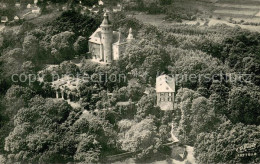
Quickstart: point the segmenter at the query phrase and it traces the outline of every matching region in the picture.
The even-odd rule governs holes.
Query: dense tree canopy
[[[195,155],[199,161],[199,162],[204,163],[246,163],[250,161],[256,162],[257,164],[260,160],[258,156],[253,157],[243,158],[238,157],[236,150],[238,148],[244,144],[251,143],[255,143],[259,142],[260,133],[259,132],[259,126],[251,125],[247,126],[243,124],[236,124],[232,125],[231,121],[227,121],[220,125],[216,132],[208,133],[202,133],[198,136],[196,145],[195,146]]]
[[[242,159],[237,156],[235,149],[245,143],[250,142],[258,142],[260,117],[259,86],[260,73],[259,64],[259,34],[240,29],[218,25],[212,27],[174,24],[170,27],[159,28],[143,24],[135,19],[128,17],[122,12],[113,15],[113,30],[121,29],[122,34],[126,35],[132,26],[135,39],[126,49],[122,58],[109,65],[95,63],[87,59],[88,45],[88,37],[97,29],[101,22],[101,16],[92,14],[82,15],[76,11],[67,11],[55,20],[40,27],[26,21],[15,31],[11,29],[3,31],[0,47],[0,97],[4,100],[0,104],[0,124],[1,150],[10,162],[54,163],[77,162],[96,162],[105,161],[107,156],[125,152],[132,152],[136,158],[145,162],[159,152],[162,144],[169,142],[172,121],[178,137],[182,143],[194,146],[197,160],[202,163],[228,163],[259,162],[259,158]],[[82,105],[82,109],[74,109],[65,101],[51,98],[50,76],[56,73],[60,75],[69,74],[91,74],[95,73],[124,74],[126,79],[120,82],[114,83],[108,81],[96,82],[86,81],[79,86],[81,100],[77,103]],[[161,74],[179,74],[196,75],[194,82],[189,79],[176,84],[176,95],[174,111],[163,112],[156,105],[156,96],[154,89],[156,77]],[[22,83],[13,83],[9,78],[14,74],[28,74],[38,72],[48,64],[60,64],[54,69],[46,69],[42,71],[48,75],[44,78],[44,85],[30,85]],[[251,82],[241,81],[231,82],[227,79],[223,80],[227,73],[237,73],[239,72],[251,73],[254,77]],[[138,1],[136,9],[140,6],[154,10],[158,8],[163,9],[170,1]],[[70,62],[76,55],[82,60],[78,63]],[[91,6],[98,1],[81,1]],[[206,75],[210,76],[208,82],[205,76],[198,80],[198,75]],[[185,19],[192,19],[192,13],[187,13]],[[151,89],[151,93],[144,93],[147,87]],[[172,13],[174,17],[179,11]]]

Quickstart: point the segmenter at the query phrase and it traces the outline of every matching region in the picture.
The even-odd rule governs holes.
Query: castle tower
[[[127,38],[127,42],[129,43],[133,41],[134,39],[132,32],[132,28],[129,29],[129,34]]]
[[[101,30],[101,41],[103,45],[104,57],[104,59],[103,57],[105,63],[111,63],[113,59],[112,54],[112,49],[113,37],[113,33],[112,26],[109,20],[108,15],[106,12],[104,15],[104,19],[101,25],[100,24]]]

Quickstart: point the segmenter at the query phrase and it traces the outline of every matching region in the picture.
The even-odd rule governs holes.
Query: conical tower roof
[[[106,26],[111,25],[111,22],[109,21],[109,17],[107,12],[105,12],[103,21],[102,22],[101,26]]]
[[[128,41],[130,41],[134,39],[134,37],[132,33],[132,28],[129,29],[129,34],[127,38]]]

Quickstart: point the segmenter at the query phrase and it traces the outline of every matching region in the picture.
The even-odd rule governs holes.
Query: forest
[[[230,27],[225,25],[207,26],[202,26],[178,24],[168,27],[159,28],[145,24],[131,17],[127,17],[123,11],[113,15],[113,29],[122,31],[123,35],[127,36],[129,28],[133,28],[135,39],[127,48],[123,56],[119,61],[115,61],[110,65],[102,65],[84,60],[89,57],[87,44],[89,36],[98,28],[102,20],[102,15],[81,14],[75,11],[66,11],[54,21],[40,26],[25,21],[18,30],[6,29],[1,35],[2,41],[0,47],[0,152],[5,158],[7,163],[19,162],[32,163],[105,162],[107,156],[127,152],[133,152],[136,162],[152,162],[158,156],[165,159],[169,153],[163,147],[170,137],[171,125],[173,121],[176,133],[182,144],[194,146],[196,160],[200,163],[229,163],[260,162],[260,158],[256,157],[239,158],[235,149],[246,143],[260,143],[260,33],[252,32],[236,27]],[[72,108],[66,101],[54,99],[50,96],[55,92],[50,85],[49,77],[53,74],[90,74],[104,72],[119,74],[127,74],[127,81],[118,83],[104,82],[88,82],[81,84],[80,89],[81,104],[83,109]],[[210,80],[203,79],[176,83],[176,99],[173,111],[162,111],[155,105],[156,93],[152,88],[149,95],[144,93],[146,89],[154,86],[158,72],[168,74],[207,74],[215,78]],[[26,82],[12,82],[12,75],[31,74],[36,74],[48,65],[58,65],[57,70],[45,70],[46,76],[43,83],[36,81],[30,85]],[[231,81],[227,75],[231,73],[236,74],[250,74],[252,78],[248,81]],[[79,65],[67,61],[82,57]],[[120,105],[120,102],[127,102],[131,105]],[[113,96],[107,96],[108,91]]]

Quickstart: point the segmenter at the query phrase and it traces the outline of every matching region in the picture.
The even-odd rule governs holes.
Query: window
[[[168,93],[168,96],[172,96],[172,93]]]
[[[173,98],[168,98],[168,102],[169,100],[171,103],[172,99]]]

